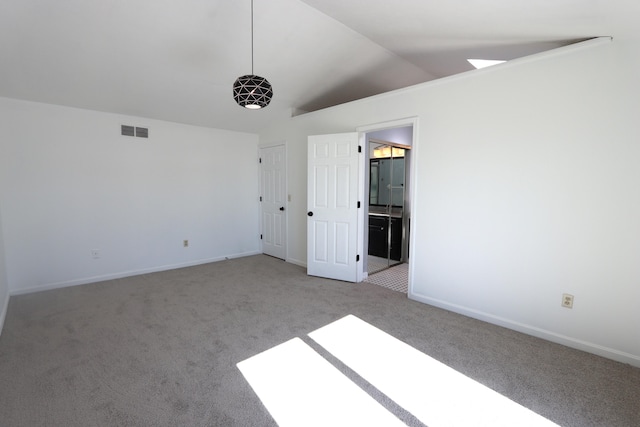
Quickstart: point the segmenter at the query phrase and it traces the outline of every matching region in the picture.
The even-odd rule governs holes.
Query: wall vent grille
[[[137,127],[129,125],[121,125],[121,135],[126,136],[136,137],[143,138],[149,138],[149,129],[144,127]]]
[[[122,125],[121,126],[121,135],[126,136],[134,136],[134,126]]]
[[[136,137],[144,138],[148,138],[148,128],[138,127],[136,127],[135,130]]]

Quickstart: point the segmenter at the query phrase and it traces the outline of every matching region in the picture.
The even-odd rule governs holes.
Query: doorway
[[[410,182],[414,172],[410,159],[418,118],[407,118],[390,122],[358,127],[355,132],[319,135],[308,135],[307,143],[307,274],[350,282],[368,281],[369,213],[370,205],[378,204],[377,209],[385,208],[386,212],[371,212],[382,216],[386,213],[387,221],[380,233],[396,239],[392,246],[386,239],[385,268],[397,264],[404,265],[408,270],[411,211]],[[391,151],[385,161],[371,164],[370,160],[376,157],[368,151],[377,148],[369,145],[369,139],[380,145],[388,146]],[[391,179],[392,168],[405,179],[399,185],[380,183],[380,177]],[[372,172],[375,176],[373,202],[370,189]],[[407,294],[410,280],[407,272],[406,284]],[[384,195],[380,187],[386,188],[390,194]],[[403,157],[402,165],[392,163]],[[397,149],[401,149],[403,156],[398,155]]]
[[[364,247],[368,254],[363,265],[365,281],[408,294],[409,289],[409,272],[411,217],[411,179],[413,172],[411,160],[413,152],[417,121],[414,117],[396,121],[367,126],[358,130],[361,134],[366,158],[363,163],[364,199],[366,203],[363,217],[364,227],[363,233]]]
[[[368,254],[367,271],[370,275],[407,261],[408,215],[406,215],[405,201],[407,197],[406,186],[408,175],[406,165],[410,150],[409,145],[368,138],[369,157],[368,164],[369,179],[368,192]]]

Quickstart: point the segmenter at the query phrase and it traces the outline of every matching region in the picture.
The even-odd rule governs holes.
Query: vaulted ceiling
[[[254,0],[254,72],[272,82],[274,99],[266,109],[251,111],[237,106],[232,98],[232,84],[238,76],[251,73],[251,0],[1,0],[0,5],[0,96],[240,131],[257,132],[271,121],[470,70],[468,58],[508,60],[597,36],[611,35],[611,28],[600,0],[452,0]]]

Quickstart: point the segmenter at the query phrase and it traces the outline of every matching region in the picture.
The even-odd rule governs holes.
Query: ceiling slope
[[[184,0],[180,2],[149,0],[55,0],[5,0],[0,3],[0,96],[238,131],[257,132],[272,121],[470,70],[466,58],[512,59],[598,35],[608,35],[596,0],[564,0],[529,2],[505,0],[463,2],[444,2],[432,0],[399,0],[393,3],[382,0],[254,0],[254,72],[269,79],[275,92],[272,103],[264,110],[250,111],[237,106],[232,99],[232,84],[237,77],[252,72],[250,0]]]

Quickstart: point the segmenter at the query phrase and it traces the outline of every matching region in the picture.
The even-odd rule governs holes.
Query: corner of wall
[[[10,296],[9,294],[8,283],[6,272],[6,267],[4,246],[4,242],[2,230],[2,219],[0,216],[0,333],[1,335],[7,310]]]
[[[2,332],[10,298],[9,283],[7,272],[6,254],[5,247],[5,241],[3,229],[3,219],[1,211],[2,205],[2,201],[0,200],[0,336]],[[5,199],[4,198],[5,184],[9,181],[0,176],[0,199]],[[0,159],[7,159],[7,156],[2,153],[4,147],[0,145]],[[0,163],[0,170],[4,170],[5,164]]]
[[[9,294],[7,293],[4,298],[4,301],[0,301],[0,334],[1,336],[2,332],[7,311],[8,307],[9,299]]]

